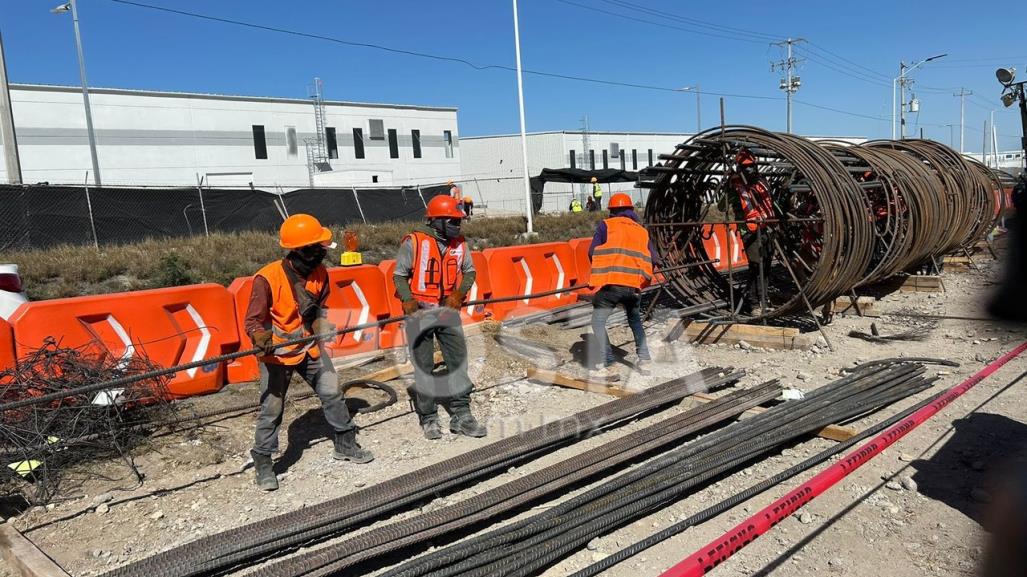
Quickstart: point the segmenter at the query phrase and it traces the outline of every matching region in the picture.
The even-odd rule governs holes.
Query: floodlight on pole
[[[1011,106],[1018,101],[1021,118],[1021,127],[1022,131],[1021,146],[1024,152],[1024,157],[1027,158],[1027,97],[1024,86],[1025,81],[1015,82],[1015,76],[1016,72],[1015,68],[999,68],[996,72],[996,78],[1004,87],[1001,99],[1003,105],[1007,107]]]
[[[92,119],[85,65],[77,12],[76,0],[71,0],[49,10],[54,14],[72,13],[74,30],[82,89],[85,112],[86,125],[90,151],[95,186],[101,186],[101,182],[95,136]]]

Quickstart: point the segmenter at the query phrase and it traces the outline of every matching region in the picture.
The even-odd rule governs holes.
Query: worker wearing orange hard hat
[[[624,193],[612,194],[608,207],[611,216],[598,223],[588,252],[591,265],[589,284],[597,290],[593,296],[593,314],[592,318],[593,340],[588,363],[595,372],[595,376],[604,378],[614,376],[609,370],[615,359],[610,346],[606,327],[608,318],[617,306],[623,306],[635,341],[637,358],[636,368],[644,374],[649,372],[651,358],[644,329],[642,325],[640,305],[642,287],[653,280],[653,264],[659,264],[659,257],[644,226],[640,224],[630,196]]]
[[[467,195],[462,197],[463,211],[466,217],[469,218],[472,216],[473,210],[473,200],[471,196]]]
[[[474,437],[483,437],[488,433],[470,411],[470,397],[473,386],[467,371],[467,350],[459,312],[466,295],[475,281],[476,273],[471,255],[461,231],[461,225],[465,216],[456,197],[438,194],[428,202],[426,209],[426,225],[415,230],[404,238],[396,257],[394,283],[406,316],[405,330],[415,375],[414,384],[410,390],[411,404],[426,438],[434,440],[443,437],[438,415],[438,405],[442,405],[450,415],[449,432]],[[433,376],[435,340],[438,340],[447,369],[446,376]]]
[[[752,312],[762,308],[766,301],[766,282],[767,266],[770,262],[773,243],[768,223],[776,221],[776,214],[770,188],[766,180],[761,176],[757,159],[751,150],[743,146],[736,152],[734,166],[728,183],[733,189],[736,195],[730,195],[735,213],[741,215],[744,225],[739,228],[749,267],[746,287],[742,294],[744,300],[742,306],[744,311]]]
[[[280,229],[279,246],[289,251],[284,258],[263,267],[255,275],[244,324],[254,346],[260,349],[260,410],[255,429],[255,440],[251,453],[254,462],[257,486],[265,491],[279,488],[272,466],[272,455],[278,448],[278,435],[284,409],[284,401],[292,375],[297,372],[314,390],[320,399],[325,418],[334,433],[334,458],[363,464],[373,460],[372,454],[357,443],[355,426],[347,409],[337,376],[320,343],[334,335],[335,328],[327,319],[325,306],[330,290],[327,270],[323,262],[332,243],[332,232],[311,215],[295,214],[286,219]],[[327,335],[321,340],[284,346],[287,341],[314,335]]]

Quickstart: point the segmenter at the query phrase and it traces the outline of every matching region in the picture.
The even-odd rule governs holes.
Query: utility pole
[[[960,87],[960,92],[952,95],[960,98],[960,145],[959,150],[961,154],[964,152],[964,139],[965,129],[964,125],[965,119],[965,96],[973,95],[973,91],[969,91],[962,87]]]
[[[526,204],[526,230],[525,235],[529,237],[534,236],[533,223],[533,207],[530,186],[527,146],[525,112],[523,90],[523,79],[521,61],[521,57],[517,0],[512,0],[517,80],[520,127],[521,145],[523,168],[523,180]]]
[[[13,114],[13,109],[10,96],[3,46],[2,35],[0,35],[0,135],[3,141],[6,172],[8,182],[12,184],[22,184],[22,177]]]
[[[895,80],[898,84],[900,97],[899,108],[900,112],[899,119],[899,139],[905,139],[905,112],[906,108],[905,95],[905,89],[906,85],[911,85],[913,81],[906,77],[907,73],[911,72],[925,63],[944,57],[948,53],[944,53],[921,60],[910,65],[906,65],[903,61],[900,61],[900,74]]]
[[[988,130],[988,120],[985,120],[984,123],[983,138],[982,149],[982,162],[990,166],[988,159]]]
[[[85,112],[85,117],[94,179],[94,183],[97,187],[101,186],[101,182],[95,136],[92,119],[85,64],[80,31],[76,0],[71,0],[51,10],[51,13],[60,14],[70,11],[72,15],[83,97]]]
[[[780,70],[785,71],[785,78],[780,79],[779,88],[786,92],[787,109],[786,124],[786,132],[792,133],[792,96],[799,88],[801,84],[801,78],[792,74],[797,64],[803,60],[793,57],[793,45],[806,41],[801,38],[794,39],[789,38],[782,42],[772,43],[775,46],[782,46],[786,47],[787,53],[787,57],[783,60],[771,63],[771,71]]]

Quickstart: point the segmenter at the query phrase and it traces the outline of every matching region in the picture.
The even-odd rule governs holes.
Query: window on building
[[[607,149],[603,149],[602,154],[602,160],[603,168],[604,170],[609,168],[608,163],[608,153]]]
[[[609,148],[611,156],[615,158],[619,157],[620,153],[619,143],[611,142]]]
[[[252,125],[255,159],[268,159],[265,135],[265,130],[263,125]]]
[[[632,149],[632,170],[636,171],[638,170],[637,157],[637,151],[636,149]]]
[[[415,129],[411,131],[411,137],[413,153],[413,158],[421,158],[421,144],[420,131]]]
[[[325,137],[328,156],[331,159],[338,159],[338,150],[336,133],[336,129],[333,127],[325,127]]]
[[[623,150],[619,150],[620,169],[624,171],[626,167],[625,164],[625,154]]]
[[[569,151],[569,166],[572,170],[576,168],[576,158],[575,149],[574,151],[573,149]]]
[[[298,154],[298,146],[296,128],[293,126],[286,126],[286,132],[287,154],[288,157],[296,157]]]
[[[399,155],[398,138],[396,129],[388,129],[388,142],[390,154],[390,159],[398,159]]]
[[[653,166],[653,151],[652,149],[648,149],[648,166]]]
[[[378,177],[378,175],[372,175],[372,183],[377,183],[379,182]]]
[[[365,159],[365,152],[362,128],[354,127],[353,130],[354,154],[356,159]]]
[[[453,145],[453,139],[451,131],[444,131],[445,153],[445,158],[453,158],[454,154]]]
[[[369,124],[370,140],[385,140],[385,133],[383,120],[379,119],[370,119]]]
[[[589,158],[590,170],[595,170],[595,153],[594,149],[590,149],[589,152]]]

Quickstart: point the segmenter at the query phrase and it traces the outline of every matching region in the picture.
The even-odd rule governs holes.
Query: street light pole
[[[911,72],[925,63],[941,58],[948,54],[940,54],[925,59],[908,66],[903,63],[905,62],[900,61],[900,74],[895,81],[898,81],[900,98],[899,107],[899,134],[901,140],[905,138],[905,104],[904,88],[907,83],[906,74]]]
[[[518,8],[517,0],[513,0],[513,15],[515,42],[515,48],[518,94],[523,171],[523,178],[526,202],[526,236],[534,235],[533,226],[533,209],[528,171],[528,161],[526,131],[525,113],[523,91],[523,83],[519,34]]]
[[[51,10],[55,15],[69,11],[69,6],[72,14],[81,82],[83,95],[87,133],[89,144],[95,186],[101,186],[101,181],[95,137],[92,119],[85,64],[80,31],[76,0],[70,0],[69,2]]]
[[[700,86],[698,83],[693,86],[685,86],[676,90],[680,92],[694,92],[696,96],[696,134],[701,130],[701,99]]]

